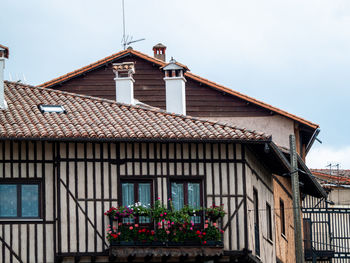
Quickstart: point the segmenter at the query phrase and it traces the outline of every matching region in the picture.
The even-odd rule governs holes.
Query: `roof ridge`
[[[224,86],[215,82],[199,76],[190,72],[186,72],[185,75],[195,80],[205,84],[212,87],[228,93],[232,95],[248,101],[261,107],[266,108],[270,110],[295,120],[313,128],[314,129],[318,129],[319,125],[305,119],[296,115],[290,113],[281,109],[259,100]],[[166,65],[167,63],[159,59],[150,56],[142,52],[136,50],[130,49],[126,49],[99,60],[84,67],[78,69],[56,78],[36,86],[43,87],[47,87],[51,85],[54,85],[71,77],[73,77],[77,74],[82,73],[88,70],[101,65],[117,58],[123,55],[130,53],[138,56],[152,62],[156,63],[160,66]]]
[[[79,94],[70,92],[40,87],[16,82],[8,81],[4,81],[16,85],[25,86],[26,88],[37,89],[48,92],[76,97],[93,100],[95,101],[108,103],[123,106],[130,108],[140,109],[153,112],[162,114],[164,116],[168,116],[179,117],[183,119],[188,119],[194,121],[199,121],[203,123],[208,123],[214,125],[219,125],[225,127],[236,129],[241,131],[245,131],[267,137],[270,140],[272,140],[272,135],[260,131],[252,130],[248,129],[244,127],[239,127],[235,125],[230,125],[232,124],[222,122],[199,118],[200,117],[194,117],[189,115],[185,115],[168,112],[162,109],[154,107],[150,108],[140,105],[135,105],[123,103],[108,99]]]

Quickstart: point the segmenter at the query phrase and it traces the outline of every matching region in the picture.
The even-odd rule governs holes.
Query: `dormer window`
[[[65,108],[61,105],[48,105],[40,104],[39,106],[38,104],[39,110],[43,113],[66,113],[66,112]]]

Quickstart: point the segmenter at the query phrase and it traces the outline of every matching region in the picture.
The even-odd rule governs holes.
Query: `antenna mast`
[[[136,40],[132,40],[133,37],[131,35],[130,40],[128,35],[126,35],[125,16],[125,9],[124,0],[122,0],[122,4],[123,20],[123,36],[122,41],[123,49],[125,50],[127,46],[133,43],[145,40],[145,38],[140,39]]]

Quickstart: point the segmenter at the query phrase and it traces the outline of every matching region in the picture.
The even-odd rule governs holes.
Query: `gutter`
[[[305,173],[308,177],[313,183],[319,193],[323,198],[327,198],[328,195],[324,189],[321,185],[315,178],[312,174],[308,167],[307,167],[305,163],[299,155],[300,154],[297,154],[298,164],[300,164],[302,168],[305,172]]]

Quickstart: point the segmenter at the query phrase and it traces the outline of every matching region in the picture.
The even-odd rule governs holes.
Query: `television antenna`
[[[138,40],[133,40],[133,37],[128,35],[126,35],[125,17],[125,9],[124,0],[122,0],[122,4],[123,18],[123,36],[122,41],[123,49],[125,50],[127,46],[133,43],[138,42],[145,40],[145,38],[137,39]]]

